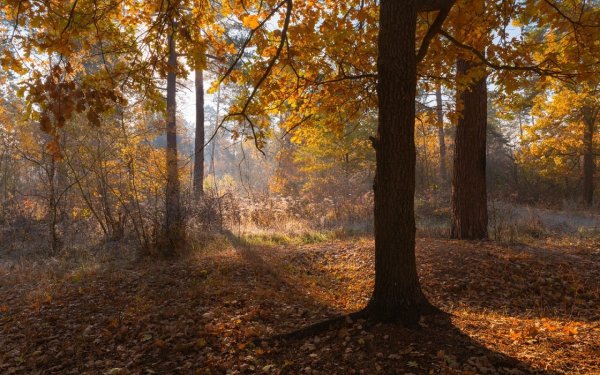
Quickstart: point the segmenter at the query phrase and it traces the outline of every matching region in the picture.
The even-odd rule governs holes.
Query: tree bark
[[[595,165],[593,143],[593,139],[596,113],[592,108],[584,108],[584,122],[585,126],[583,144],[584,144],[583,167],[583,198],[584,202],[587,207],[592,207],[593,203],[594,189],[594,179]]]
[[[203,74],[203,70],[195,70],[195,84],[196,106],[196,118],[195,141],[194,167],[193,176],[193,185],[194,197],[198,200],[203,196],[204,170],[204,146],[205,140],[204,117],[204,95]]]
[[[173,26],[169,38],[169,55],[168,60],[169,70],[167,74],[167,109],[166,134],[167,140],[166,151],[167,171],[166,194],[166,209],[165,222],[166,238],[168,245],[163,251],[170,254],[178,244],[182,237],[183,226],[181,224],[180,187],[178,167],[177,129],[176,118],[176,80],[177,58],[175,42],[175,26]]]
[[[438,11],[444,9],[448,9],[454,4],[455,0],[417,0],[417,12],[427,12]]]
[[[444,119],[442,98],[441,91],[441,86],[438,84],[436,87],[436,103],[437,119],[438,131],[439,153],[439,157],[440,161],[439,168],[440,178],[444,183],[448,181],[448,174],[446,164],[446,150],[444,128]]]
[[[486,172],[486,139],[487,117],[487,90],[485,76],[471,84],[465,89],[457,93],[457,104],[462,106],[456,130],[452,188],[452,210],[451,237],[458,239],[487,239],[488,214],[487,209]],[[471,62],[458,58],[457,65],[457,79],[465,75],[475,66]]]
[[[417,324],[423,306],[429,305],[421,290],[416,268],[415,249],[415,221],[414,212],[415,166],[416,158],[414,136],[415,117],[416,71],[415,40],[417,9],[415,0],[400,1],[392,0],[382,0],[380,7],[380,26],[378,42],[378,95],[379,113],[377,137],[372,139],[376,154],[376,171],[374,185],[375,269],[375,286],[367,310],[370,321],[399,322],[409,326]]]

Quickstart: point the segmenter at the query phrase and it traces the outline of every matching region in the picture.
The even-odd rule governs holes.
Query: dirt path
[[[508,374],[539,373],[592,374],[600,372],[600,267],[593,248],[504,247],[490,242],[476,243],[421,238],[418,243],[419,266],[425,292],[436,305],[453,314],[451,319],[424,320],[421,330],[412,331],[392,326],[377,326],[365,332],[361,322],[350,322],[310,339],[254,346],[251,339],[289,331],[326,318],[361,308],[368,299],[372,284],[372,239],[358,238],[317,244],[291,247],[253,247],[237,245],[173,261],[110,262],[58,274],[37,268],[33,274],[22,268],[0,270],[0,374],[237,374],[242,373],[339,374]]]

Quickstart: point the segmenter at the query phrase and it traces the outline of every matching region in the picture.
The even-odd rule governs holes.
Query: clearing
[[[434,304],[452,315],[424,320],[420,330],[413,331],[394,326],[380,325],[364,331],[361,321],[347,323],[311,338],[253,345],[253,340],[293,330],[335,315],[359,310],[368,300],[373,278],[373,240],[367,237],[354,237],[313,244],[293,245],[253,245],[226,237],[214,239],[209,249],[172,260],[133,259],[108,253],[105,261],[68,262],[57,260],[38,263],[23,261],[0,264],[0,374],[256,374],[498,374],[596,374],[600,373],[600,247],[597,243],[520,245],[504,245],[493,242],[461,242],[443,239],[418,239],[417,254],[423,288]]]

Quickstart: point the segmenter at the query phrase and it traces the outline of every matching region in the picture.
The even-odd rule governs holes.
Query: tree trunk
[[[57,189],[56,176],[56,161],[54,155],[49,155],[50,163],[46,171],[49,186],[48,209],[48,221],[50,236],[50,250],[53,255],[58,253],[62,245],[60,235],[58,230],[59,208],[58,206],[59,200]]]
[[[68,229],[70,225],[69,221],[70,203],[71,202],[69,194],[70,185],[69,180],[68,171],[64,160],[59,161],[56,169],[57,177],[57,189],[59,200],[56,202],[58,207],[58,223],[60,226],[60,230],[62,237],[66,236]],[[61,137],[60,136],[63,150],[67,150],[67,137],[66,132],[62,132]]]
[[[377,137],[373,139],[376,155],[376,170],[374,186],[375,266],[375,287],[367,309],[370,321],[399,322],[410,326],[418,323],[422,307],[428,304],[421,290],[417,273],[415,255],[415,223],[414,212],[415,166],[416,158],[414,137],[415,115],[416,75],[415,38],[417,12],[415,0],[400,1],[382,0],[380,8],[380,26],[378,44],[378,90],[379,113]]]
[[[204,95],[203,74],[203,70],[196,70],[195,75],[196,112],[195,146],[193,179],[193,186],[194,196],[196,199],[200,199],[204,193],[203,189],[204,175],[204,145],[205,141],[204,118]]]
[[[165,224],[167,247],[163,249],[164,252],[171,253],[182,238],[183,227],[181,221],[182,220],[180,202],[180,185],[178,173],[177,125],[176,124],[176,78],[177,60],[175,42],[175,26],[173,26],[169,39],[169,55],[168,60],[169,70],[167,76],[167,110],[166,133],[167,140],[166,151],[167,171],[166,194],[166,207]]]
[[[590,108],[584,108],[584,122],[585,126],[583,144],[584,144],[583,167],[583,198],[584,202],[587,207],[592,207],[594,191],[594,178],[595,166],[593,144],[593,140],[596,112]]]
[[[448,181],[448,174],[446,164],[446,150],[444,128],[444,119],[442,97],[441,90],[441,86],[438,84],[436,87],[436,102],[437,120],[438,130],[439,152],[439,156],[440,162],[439,166],[440,178],[444,183]]]
[[[458,93],[457,104],[462,106],[456,130],[452,191],[452,212],[451,237],[458,239],[487,239],[488,214],[487,209],[486,174],[486,138],[487,116],[487,90],[485,77],[479,79]],[[457,64],[457,80],[475,66],[466,60],[458,59]]]

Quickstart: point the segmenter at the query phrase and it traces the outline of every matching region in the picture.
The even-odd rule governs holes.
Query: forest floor
[[[418,331],[390,325],[379,325],[364,331],[362,321],[349,321],[308,339],[253,344],[253,339],[288,332],[329,317],[358,310],[367,303],[373,283],[373,240],[362,236],[313,244],[268,246],[221,238],[218,245],[173,260],[121,259],[62,267],[23,262],[0,266],[0,374],[424,374],[600,374],[600,248],[599,243],[508,245],[491,242],[466,242],[426,238],[417,240],[417,257],[424,290],[434,304],[452,315],[423,320]]]

